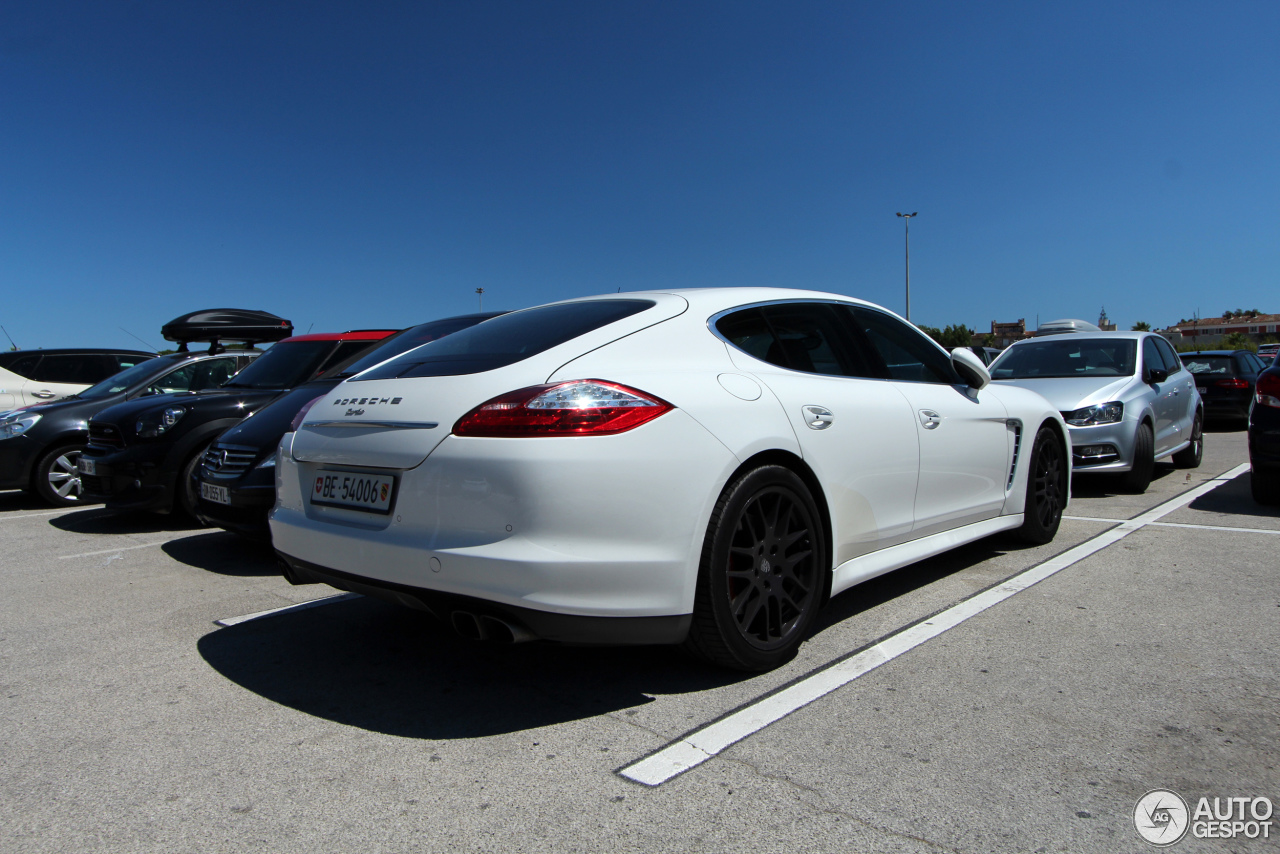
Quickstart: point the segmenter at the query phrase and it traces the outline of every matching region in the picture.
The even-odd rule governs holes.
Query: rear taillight
[[[649,422],[674,408],[671,404],[629,387],[599,380],[577,380],[568,382],[528,387],[496,397],[477,407],[458,420],[453,429],[454,435],[474,437],[513,437],[611,435],[628,431]]]
[[[1280,374],[1263,373],[1257,380],[1256,395],[1256,404],[1280,408]]]
[[[321,399],[326,396],[327,392],[324,394],[318,395],[303,405],[297,414],[292,419],[289,426],[289,431],[296,432],[300,426],[313,405]]]
[[[1215,385],[1219,387],[1231,389],[1247,389],[1249,385],[1248,381],[1240,378],[1227,378],[1215,380]]]

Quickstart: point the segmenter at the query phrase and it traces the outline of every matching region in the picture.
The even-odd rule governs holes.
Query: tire
[[[792,658],[810,629],[823,600],[830,567],[818,509],[807,487],[795,473],[783,467],[770,465],[750,470],[726,487],[713,511],[701,554],[692,625],[684,647],[695,656],[715,665],[746,671],[764,671],[778,667]]]
[[[1130,493],[1141,494],[1145,492],[1152,478],[1154,467],[1154,439],[1151,426],[1144,422],[1138,428],[1134,446],[1134,457],[1131,470],[1121,476],[1120,482],[1122,489]]]
[[[1257,503],[1265,505],[1273,505],[1280,504],[1280,471],[1255,468],[1251,470],[1250,480],[1252,497]]]
[[[1197,412],[1193,421],[1191,437],[1191,444],[1186,448],[1174,454],[1172,460],[1176,467],[1184,469],[1198,468],[1201,463],[1204,445],[1202,421],[1202,414]]]
[[[84,450],[83,445],[70,445],[56,448],[43,455],[37,462],[32,475],[32,486],[37,495],[47,503],[57,507],[69,507],[83,505],[82,488],[77,466],[79,458]]]
[[[192,480],[196,469],[199,465],[208,447],[207,445],[199,448],[184,464],[174,489],[174,509],[178,510],[190,520],[200,522],[197,515],[198,503],[198,495],[192,485]]]
[[[1026,543],[1040,545],[1052,541],[1060,525],[1068,491],[1067,470],[1063,448],[1057,433],[1049,426],[1041,426],[1032,448],[1027,480],[1026,501],[1024,507],[1024,523],[1014,533],[1015,538]]]

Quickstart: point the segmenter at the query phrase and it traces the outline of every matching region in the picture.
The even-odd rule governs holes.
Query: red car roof
[[[282,340],[291,342],[300,341],[375,341],[380,340],[398,332],[400,330],[354,330],[340,333],[317,333],[294,336]]]

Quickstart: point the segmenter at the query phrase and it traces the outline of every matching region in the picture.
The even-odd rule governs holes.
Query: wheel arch
[[[830,597],[835,552],[831,513],[828,499],[816,475],[803,459],[790,451],[775,448],[759,452],[744,460],[729,476],[722,486],[721,493],[746,472],[764,465],[775,465],[788,469],[798,476],[809,490],[818,510],[824,543],[827,550],[826,561],[829,565],[824,575],[822,602],[827,601]]]
[[[35,489],[40,461],[53,450],[70,445],[88,446],[88,431],[67,430],[56,435],[52,440],[45,442],[40,449],[29,457],[24,479],[28,482],[31,489]]]

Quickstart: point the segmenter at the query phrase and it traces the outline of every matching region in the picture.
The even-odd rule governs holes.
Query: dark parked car
[[[72,506],[82,501],[82,484],[76,465],[88,441],[88,420],[98,412],[125,401],[156,399],[157,395],[217,386],[262,354],[257,351],[222,351],[214,353],[178,353],[147,359],[66,399],[16,410],[0,420],[0,489],[28,489],[55,506]]]
[[[488,312],[442,319],[412,327],[384,340],[373,349],[336,364],[319,377],[288,392],[221,434],[205,453],[202,464],[194,469],[192,491],[198,498],[196,516],[204,524],[223,528],[256,539],[269,540],[267,517],[275,501],[275,466],[277,446],[314,401],[324,396],[341,381],[411,349],[504,313]]]
[[[0,352],[0,413],[36,404],[58,400],[79,392],[125,369],[155,357],[155,353],[130,350],[96,349],[49,349]]]
[[[1181,354],[1181,359],[1189,372],[1193,374],[1205,409],[1206,422],[1247,421],[1253,400],[1257,375],[1267,368],[1253,352],[1246,350],[1217,350]]]
[[[1250,414],[1248,429],[1248,444],[1251,467],[1252,494],[1255,500],[1264,504],[1280,504],[1280,356],[1276,362],[1257,377],[1254,405]]]
[[[194,517],[196,498],[191,488],[192,474],[209,444],[216,436],[285,392],[321,374],[335,364],[366,350],[396,330],[362,330],[339,333],[303,335],[280,340],[246,369],[221,386],[125,402],[100,411],[88,422],[89,442],[78,463],[85,496],[103,501],[112,509],[169,512],[176,506]]]

